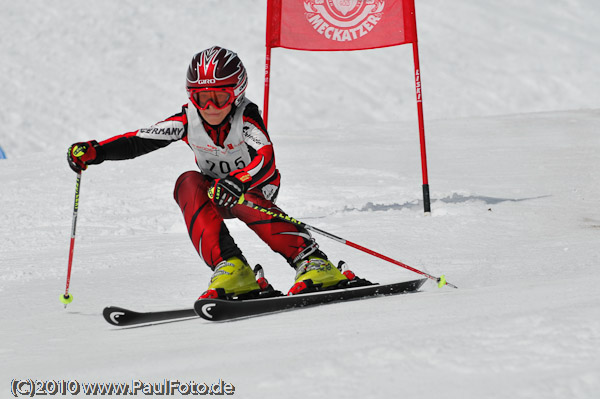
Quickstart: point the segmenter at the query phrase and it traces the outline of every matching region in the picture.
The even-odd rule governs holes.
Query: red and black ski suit
[[[275,165],[273,147],[257,106],[245,98],[219,126],[207,125],[193,105],[189,104],[184,105],[181,112],[153,126],[110,138],[101,142],[99,154],[105,160],[118,160],[131,159],[164,147],[175,141],[184,140],[193,151],[200,171],[189,171],[182,174],[175,184],[174,197],[182,212],[193,244],[201,257],[212,269],[222,261],[234,256],[244,258],[225,224],[223,219],[236,218],[242,221],[251,229],[274,251],[282,255],[292,266],[299,259],[316,250],[317,246],[309,233],[304,229],[243,205],[236,205],[231,208],[218,207],[208,197],[207,193],[214,181],[240,169],[252,176],[251,184],[245,195],[246,199],[260,206],[282,212],[274,204],[279,189],[280,175]]]

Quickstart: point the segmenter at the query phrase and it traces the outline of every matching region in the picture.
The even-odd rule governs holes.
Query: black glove
[[[248,189],[251,183],[251,176],[244,171],[239,170],[234,172],[233,172],[225,178],[215,180],[215,184],[211,189],[212,197],[211,197],[214,203],[219,206],[230,207],[237,205],[240,198]]]
[[[77,173],[87,169],[87,166],[93,164],[98,164],[104,161],[104,151],[98,143],[94,140],[87,142],[81,142],[75,143],[68,149],[67,158],[69,165],[73,171]]]

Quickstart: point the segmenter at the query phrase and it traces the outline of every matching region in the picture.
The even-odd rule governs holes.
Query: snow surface
[[[600,3],[591,0],[465,1],[417,0],[432,205],[432,215],[423,215],[419,153],[410,46],[352,53],[311,53],[274,49],[270,128],[284,182],[278,203],[292,216],[435,275],[445,274],[458,290],[427,284],[422,293],[338,304],[227,323],[212,323],[196,320],[117,331],[100,316],[104,305],[118,305],[142,311],[186,307],[205,289],[210,273],[195,253],[171,193],[175,178],[194,167],[193,155],[182,142],[129,162],[106,162],[83,173],[71,289],[75,301],[65,310],[59,300],[65,284],[75,178],[64,159],[66,149],[73,141],[105,138],[152,124],[178,111],[185,101],[184,72],[193,53],[217,43],[238,51],[250,72],[249,98],[262,105],[265,1],[253,0],[158,1],[108,0],[93,2],[27,0],[2,2],[0,33],[0,144],[8,158],[0,161],[0,396],[9,397],[11,379],[20,378],[114,382],[180,380],[212,383],[222,378],[236,387],[234,398],[379,397],[436,398],[596,398],[600,389],[600,252],[597,247],[600,236],[600,80],[597,72],[600,61]],[[319,236],[319,243],[332,259],[345,259],[357,274],[381,282],[409,280],[420,276]],[[262,263],[272,284],[284,290],[292,284],[293,271],[239,222],[229,227],[251,263]]]

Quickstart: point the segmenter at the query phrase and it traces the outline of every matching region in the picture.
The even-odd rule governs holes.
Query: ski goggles
[[[190,99],[197,108],[201,110],[206,110],[211,103],[213,107],[217,109],[223,109],[232,104],[235,99],[233,88],[229,87],[224,87],[222,88],[217,88],[195,89],[191,90],[190,95]]]

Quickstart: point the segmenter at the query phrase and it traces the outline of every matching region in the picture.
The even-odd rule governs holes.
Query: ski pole
[[[67,272],[65,293],[59,298],[63,304],[66,309],[67,305],[73,301],[73,296],[69,292],[70,279],[72,267],[76,229],[77,217],[78,212],[79,198],[81,178],[81,170],[77,174],[76,181],[74,202],[74,206],[72,224],[71,234],[69,255],[68,262],[68,268]]]
[[[430,279],[435,280],[440,288],[447,285],[453,288],[458,288],[458,287],[447,282],[444,275],[437,277],[421,271],[399,261],[347,240],[305,223],[297,220],[280,212],[275,212],[246,200],[242,194],[237,203],[251,208],[277,218],[315,232],[320,234],[333,240],[349,246],[376,257],[424,276]],[[208,193],[209,198],[213,198],[215,189],[211,188]]]

